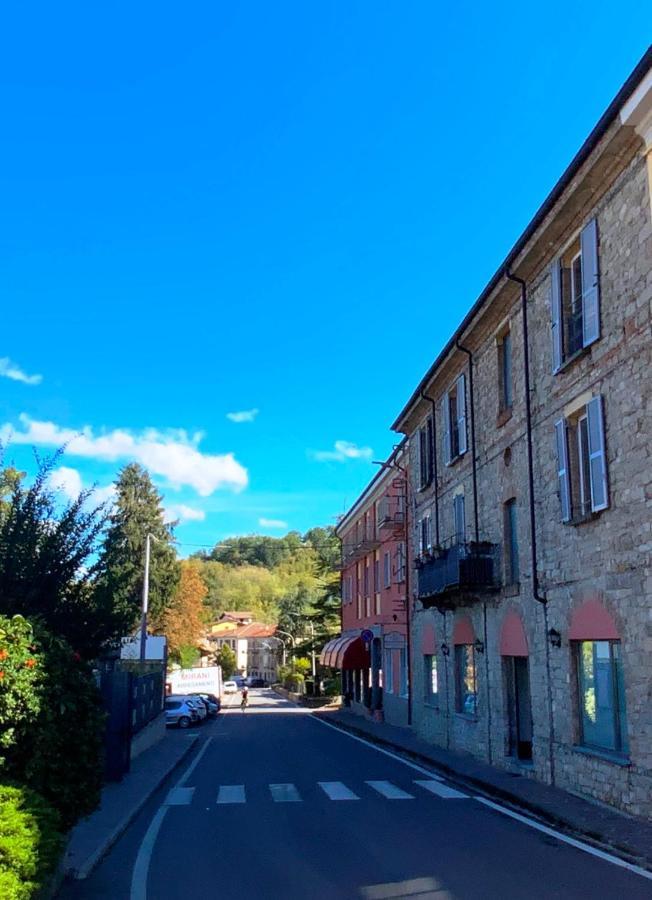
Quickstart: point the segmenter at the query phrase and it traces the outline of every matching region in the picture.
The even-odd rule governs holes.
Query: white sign
[[[166,657],[167,637],[163,636],[156,636],[148,635],[146,640],[145,657],[146,660],[164,660]],[[121,638],[121,648],[120,655],[121,659],[133,659],[135,660],[140,658],[140,635]]]
[[[166,684],[170,686],[170,693],[184,694],[189,693],[210,693],[220,697],[222,688],[221,666],[214,666],[210,667],[199,667],[187,669],[180,669],[167,673]]]

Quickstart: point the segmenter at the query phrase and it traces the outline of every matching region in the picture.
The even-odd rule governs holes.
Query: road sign
[[[363,641],[367,644],[371,643],[374,637],[373,631],[366,629],[361,632],[361,637]]]

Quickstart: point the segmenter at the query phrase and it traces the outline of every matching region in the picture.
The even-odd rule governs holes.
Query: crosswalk
[[[407,801],[435,796],[443,800],[468,799],[468,795],[447,785],[441,779],[414,779],[408,789],[405,785],[401,787],[387,780],[367,780],[353,788],[339,781],[320,781],[316,783],[318,790],[317,795],[332,801],[345,802],[376,798],[391,801]],[[315,799],[315,793],[311,785],[300,789],[294,783],[269,783],[263,792],[263,796],[275,803],[300,803],[307,799]],[[247,804],[248,798],[245,784],[225,784],[219,785],[215,803],[219,806]],[[169,806],[188,805],[192,802],[196,788],[177,788],[170,792],[166,801]],[[255,787],[256,799],[260,799],[260,787]]]

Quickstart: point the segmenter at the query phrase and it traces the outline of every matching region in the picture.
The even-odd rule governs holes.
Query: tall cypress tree
[[[161,496],[153,484],[148,472],[139,464],[133,463],[122,468],[116,482],[116,497],[99,562],[99,574],[96,587],[98,593],[112,608],[121,621],[124,634],[132,633],[140,618],[146,535],[151,534],[154,539],[151,543],[149,590],[149,620],[151,629],[160,627],[163,615],[173,596],[178,582],[179,574],[171,526],[165,523]]]

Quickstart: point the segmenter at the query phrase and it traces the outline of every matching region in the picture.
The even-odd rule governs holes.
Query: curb
[[[152,797],[186,758],[199,741],[199,735],[195,735],[188,743],[183,752],[166,770],[154,785],[134,804],[106,838],[102,840],[94,852],[76,869],[65,864],[67,852],[63,855],[64,863],[57,889],[64,880],[85,880],[93,871],[137,816]]]
[[[652,872],[652,860],[645,856],[641,857],[627,847],[607,841],[599,834],[579,830],[570,822],[511,792],[471,776],[465,776],[447,764],[436,761],[417,751],[406,748],[383,737],[375,735],[347,723],[328,721],[343,732],[349,732],[421,763],[439,772],[458,787],[471,789],[489,799],[497,800],[513,811],[527,814],[541,823],[553,827],[567,835]],[[319,710],[312,713],[319,716]]]

